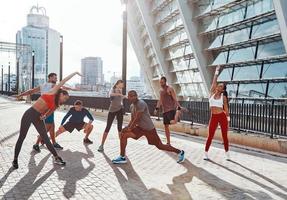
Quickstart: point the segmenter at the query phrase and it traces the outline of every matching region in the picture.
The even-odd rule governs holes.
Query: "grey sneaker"
[[[57,149],[62,150],[63,148],[63,147],[59,145],[59,144],[55,142],[53,145],[55,149]]]
[[[38,144],[34,144],[36,145],[33,145],[33,150],[39,153],[40,151],[41,153],[41,151]]]
[[[98,149],[98,152],[104,152],[104,148],[103,145],[100,145]]]

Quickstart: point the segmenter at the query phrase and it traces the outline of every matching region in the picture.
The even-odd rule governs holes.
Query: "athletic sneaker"
[[[103,145],[100,145],[98,149],[98,152],[104,152],[104,148]]]
[[[225,157],[227,161],[228,161],[232,160],[230,158],[230,153],[229,152],[225,152]]]
[[[89,144],[93,144],[93,142],[88,138],[87,138],[83,140],[84,143]]]
[[[12,162],[12,167],[13,165],[14,169],[18,169],[18,162],[19,161],[15,160]]]
[[[63,165],[62,166],[66,165],[66,164],[65,160],[64,162],[62,158],[58,156],[59,157],[54,157],[54,163],[59,165]]]
[[[62,150],[63,148],[63,147],[59,145],[59,144],[55,142],[53,145],[55,149],[57,149]]]
[[[120,156],[118,157],[117,158],[112,160],[112,163],[115,164],[122,164],[127,163],[127,161],[125,157]]]
[[[41,151],[38,144],[34,144],[36,145],[33,145],[33,150],[39,153],[40,151],[41,153]]]
[[[205,152],[204,159],[205,160],[209,161],[207,160],[209,160],[208,153],[209,152]]]
[[[181,151],[178,155],[178,159],[177,163],[183,163],[185,159],[185,153],[182,149]]]

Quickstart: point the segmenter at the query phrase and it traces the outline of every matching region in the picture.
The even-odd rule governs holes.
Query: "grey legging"
[[[24,140],[25,139],[31,123],[33,123],[33,124],[43,140],[50,152],[55,156],[57,156],[57,153],[50,141],[45,127],[44,121],[40,119],[41,114],[32,107],[26,111],[22,117],[21,121],[20,132],[15,148],[14,160],[17,160]]]

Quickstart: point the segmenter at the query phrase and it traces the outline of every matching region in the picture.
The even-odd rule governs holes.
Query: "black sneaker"
[[[15,160],[12,162],[12,167],[13,165],[14,169],[18,169],[18,162],[19,161]]]
[[[59,144],[55,142],[53,145],[55,149],[57,149],[62,150],[63,148],[63,147],[59,145]]]
[[[34,144],[36,145],[33,145],[33,150],[39,153],[40,151],[41,153],[41,151],[38,144]]]
[[[54,157],[54,163],[60,165],[64,166],[65,164],[66,166],[66,162],[64,161],[63,160],[61,157],[57,156],[58,157]]]
[[[93,142],[88,138],[87,138],[82,141],[86,144],[93,144]]]

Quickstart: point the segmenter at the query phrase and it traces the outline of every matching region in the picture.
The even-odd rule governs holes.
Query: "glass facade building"
[[[166,76],[169,84],[175,88],[178,96],[184,100],[188,100],[208,97],[209,90],[216,65],[222,65],[222,70],[219,76],[219,81],[226,84],[229,96],[233,97],[254,98],[287,98],[287,56],[286,52],[287,42],[286,27],[287,21],[286,17],[287,3],[283,0],[151,0],[147,1],[143,0],[130,1],[128,3],[128,21],[129,35],[140,64],[146,74],[147,80],[154,90],[153,96],[158,98],[158,79],[162,76]]]
[[[52,73],[60,74],[60,49],[61,37],[60,33],[53,29],[49,28],[49,18],[46,14],[45,8],[41,7],[35,6],[31,8],[30,12],[27,16],[27,25],[17,32],[16,37],[16,43],[21,44],[30,45],[35,55],[35,71],[34,69],[35,77],[35,87],[46,82],[48,73]],[[20,62],[25,64],[25,60],[20,57]]]
[[[92,86],[99,85],[103,85],[104,83],[103,66],[103,62],[101,58],[99,57],[86,57],[81,60],[81,72],[83,76],[81,78],[81,84],[84,85],[88,85]]]

